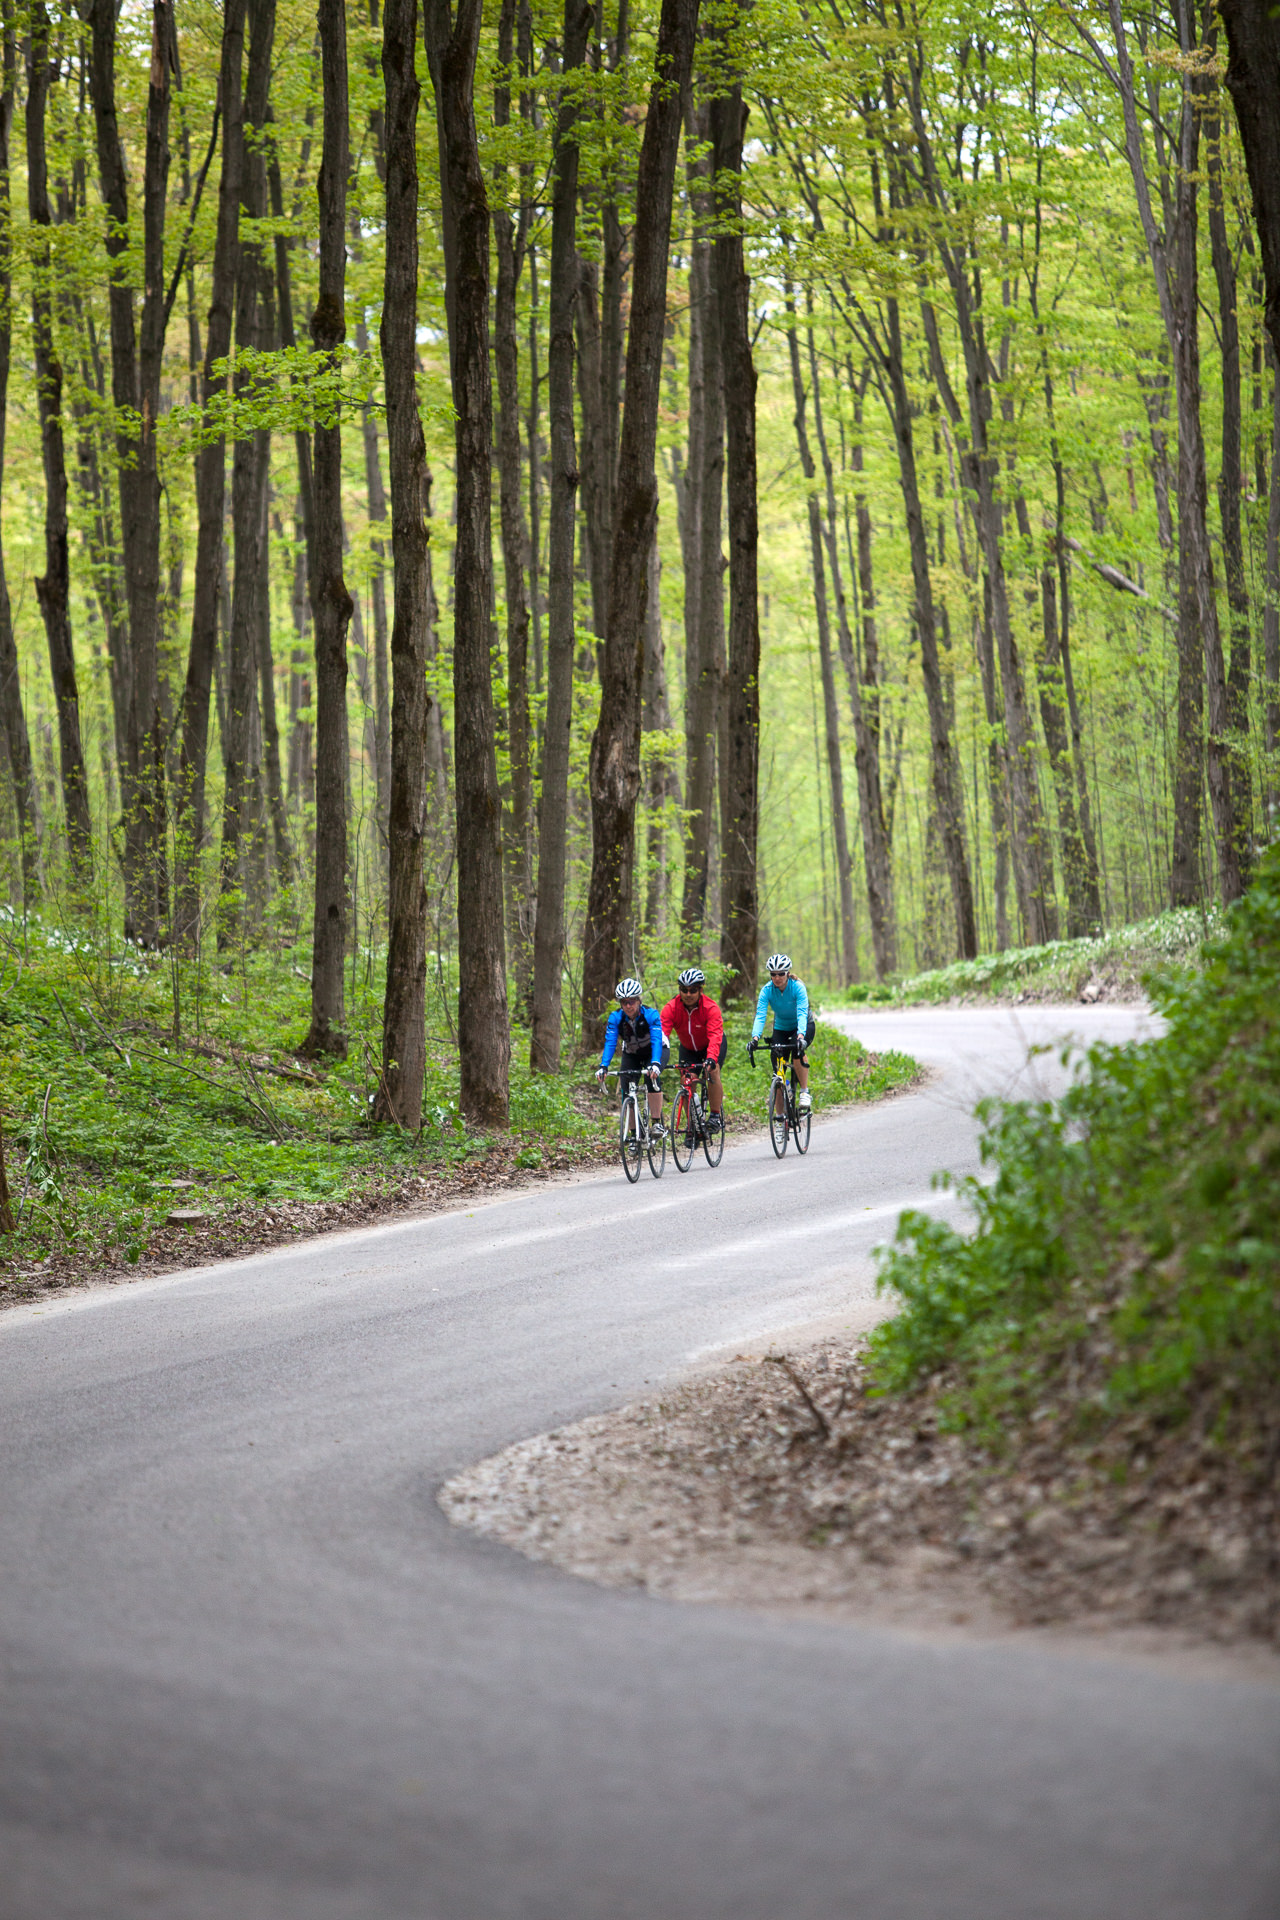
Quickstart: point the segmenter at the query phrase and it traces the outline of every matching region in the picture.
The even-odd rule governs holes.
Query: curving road
[[[875,1014],[848,1022],[872,1044],[905,1046],[937,1069],[926,1091],[816,1124],[810,1157],[776,1164],[762,1136],[732,1147],[722,1167],[626,1188],[620,1173],[0,1317],[0,1915],[3,1920],[811,1920],[1275,1920],[1280,1910],[1280,1689],[1004,1643],[965,1645],[703,1608],[594,1589],[447,1526],[432,1497],[444,1476],[509,1441],[628,1399],[707,1352],[807,1318],[870,1314],[869,1251],[902,1203],[927,1199],[934,1167],[975,1165],[972,1094],[1016,1082],[1027,1043],[1063,1030],[1125,1038],[1141,1020],[1130,1010]]]

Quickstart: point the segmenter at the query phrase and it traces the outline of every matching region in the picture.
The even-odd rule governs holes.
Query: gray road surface
[[[1280,1913],[1280,1694],[1260,1684],[1176,1678],[1147,1666],[1003,1645],[962,1645],[693,1607],[595,1589],[448,1527],[433,1498],[447,1474],[512,1440],[626,1400],[705,1353],[816,1315],[867,1316],[871,1248],[902,1203],[928,1200],[934,1167],[975,1165],[969,1097],[1014,1082],[1027,1040],[1077,1029],[1123,1038],[1137,1016],[1104,1011],[874,1015],[849,1021],[871,1044],[906,1046],[938,1069],[930,1089],[869,1111],[816,1121],[810,1157],[776,1163],[763,1137],[732,1147],[721,1167],[627,1188],[620,1173],[0,1317],[0,1915],[5,1920],[977,1920],[1272,1920]]]

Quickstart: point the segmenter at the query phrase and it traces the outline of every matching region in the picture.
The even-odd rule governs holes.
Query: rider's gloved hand
[[[754,1058],[758,1043],[754,1038],[748,1042],[746,1050],[750,1061],[753,1066]]]
[[[650,1083],[656,1086],[660,1080],[661,1070],[656,1064],[652,1064],[648,1067],[647,1072]]]
[[[603,1087],[606,1081],[607,1071],[605,1067],[599,1066],[596,1071],[597,1084]]]

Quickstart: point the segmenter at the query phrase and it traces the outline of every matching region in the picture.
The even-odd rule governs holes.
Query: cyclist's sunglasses
[[[699,985],[692,987],[680,987],[678,990],[681,998],[696,998],[701,997],[702,989]]]

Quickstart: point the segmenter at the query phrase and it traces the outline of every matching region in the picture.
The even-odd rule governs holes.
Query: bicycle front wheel
[[[786,1154],[789,1130],[785,1088],[776,1075],[770,1087],[769,1097],[768,1120],[771,1142],[776,1157],[781,1158]]]
[[[643,1146],[640,1131],[638,1104],[633,1093],[624,1098],[620,1109],[619,1126],[620,1155],[627,1180],[633,1184],[639,1179],[642,1164]]]
[[[807,1108],[801,1109],[795,1107],[793,1118],[793,1127],[797,1152],[803,1155],[808,1149],[810,1141],[811,1109]]]
[[[646,1144],[650,1170],[655,1179],[660,1178],[665,1168],[666,1154],[666,1130],[658,1131],[662,1123],[648,1115],[648,1122]]]
[[[723,1124],[723,1114],[717,1116],[708,1112],[703,1112],[702,1142],[704,1153],[709,1166],[714,1168],[719,1165],[723,1152],[724,1141]]]
[[[678,1171],[685,1172],[691,1167],[696,1144],[696,1132],[689,1094],[682,1089],[675,1106],[672,1122],[672,1155]]]

